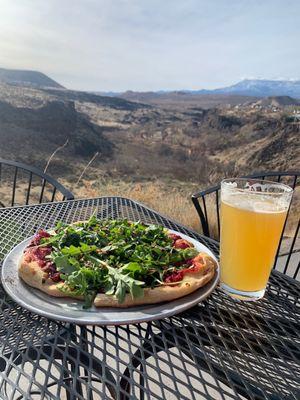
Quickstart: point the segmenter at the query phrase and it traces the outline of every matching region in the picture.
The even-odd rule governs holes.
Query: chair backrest
[[[0,160],[0,207],[6,207],[10,206],[23,205],[74,199],[73,194],[61,184],[51,177],[37,168],[17,162],[1,159]]]
[[[300,277],[300,248],[299,229],[300,221],[299,217],[300,197],[300,171],[290,171],[288,172],[263,172],[245,176],[244,177],[255,179],[270,180],[287,184],[295,190],[292,202],[280,241],[274,265],[274,267],[284,273],[294,277]],[[218,185],[192,195],[192,200],[199,216],[202,229],[204,235],[219,240],[220,236],[220,215],[219,211],[220,199],[220,185]]]

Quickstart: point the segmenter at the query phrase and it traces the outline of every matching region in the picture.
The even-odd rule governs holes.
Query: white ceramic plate
[[[144,322],[163,318],[177,314],[195,305],[206,298],[215,288],[219,279],[219,266],[212,280],[203,287],[187,296],[168,302],[151,305],[145,305],[133,307],[127,309],[113,308],[97,308],[93,306],[89,309],[82,309],[83,303],[77,300],[52,297],[36,289],[29,286],[20,279],[18,275],[18,265],[24,249],[28,245],[32,238],[28,238],[16,246],[7,256],[4,261],[2,269],[2,284],[7,293],[19,304],[23,307],[33,312],[48,318],[73,323],[87,325],[119,325]],[[170,230],[171,233],[175,233],[193,243],[198,252],[203,251],[210,255],[217,261],[213,253],[205,246],[194,239],[179,232]]]

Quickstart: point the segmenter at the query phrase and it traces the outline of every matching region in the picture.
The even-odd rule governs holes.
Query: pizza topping
[[[182,239],[181,236],[177,235],[178,234],[168,233],[168,236],[171,240],[172,238],[173,244],[174,245],[176,241],[176,240],[181,239]]]
[[[43,230],[39,230],[37,234],[34,237],[29,246],[36,246],[40,244],[41,240],[41,239],[45,238],[49,238],[50,236],[50,235],[47,231]]]
[[[193,258],[193,264],[198,265],[200,267],[202,265],[204,265],[204,260],[202,255],[200,254],[197,255],[197,256]]]
[[[147,225],[137,222],[130,222],[126,220],[99,220],[92,216],[89,221],[74,225],[58,224],[53,234],[47,236],[39,233],[38,249],[36,255],[44,264],[42,268],[47,271],[52,280],[56,282],[63,280],[66,284],[59,288],[65,293],[85,297],[85,306],[89,308],[98,292],[115,296],[121,304],[124,300],[127,293],[133,298],[142,297],[144,288],[152,288],[175,282],[190,268],[191,262],[198,253],[191,243],[175,234],[168,234],[167,230],[161,226]]]
[[[61,277],[59,272],[54,273],[51,277],[51,278],[54,282],[58,282],[61,281]]]
[[[34,246],[36,247],[30,247],[26,249],[26,259],[29,261],[36,261],[38,262],[40,266],[44,266],[43,262],[47,262],[45,261],[45,257],[51,253],[51,247],[40,247]]]
[[[193,245],[186,240],[184,239],[177,239],[174,244],[174,247],[179,249],[183,249],[191,247],[193,247]]]
[[[193,263],[193,259],[191,258],[189,259],[185,259],[187,260],[179,261],[172,264],[176,267],[189,266],[191,266]]]
[[[175,271],[165,278],[164,282],[166,283],[170,283],[182,281],[184,275],[183,271]]]
[[[171,241],[173,242],[172,245],[176,248],[181,249],[190,248],[188,247],[193,247],[193,244],[188,241],[184,239],[179,235],[171,233],[170,234],[169,232],[168,237],[173,240]]]
[[[52,246],[41,246],[42,239],[48,239],[51,235],[47,232],[41,229],[35,236],[31,242],[29,246],[25,251],[25,260],[28,262],[36,261],[41,268],[42,268],[44,272],[48,274],[48,278],[52,279],[55,282],[59,282],[61,279],[60,273],[57,272],[56,265],[50,260],[48,258],[52,251]]]
[[[31,247],[26,250],[25,259],[27,262],[36,261],[41,268],[42,268],[44,272],[48,273],[48,278],[52,279],[55,282],[59,282],[57,281],[61,280],[60,276],[57,272],[56,266],[50,261],[47,258],[48,254],[49,256],[51,252],[51,247]]]
[[[203,257],[201,256],[197,256],[195,258],[191,260],[186,260],[188,261],[184,264],[192,265],[188,268],[185,268],[179,271],[175,271],[171,273],[165,278],[164,282],[166,283],[170,283],[182,281],[183,278],[186,273],[194,273],[199,272],[199,271],[203,266]],[[200,261],[200,257],[201,257],[202,261],[202,264]]]

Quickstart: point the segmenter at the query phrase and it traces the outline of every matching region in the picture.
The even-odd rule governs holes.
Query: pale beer
[[[256,299],[263,296],[274,261],[287,213],[291,196],[292,189],[284,185],[279,186],[288,189],[285,197],[276,191],[274,192],[262,191],[274,187],[275,183],[269,184],[265,183],[259,186],[254,186],[254,190],[250,190],[248,185],[245,190],[234,186],[222,187],[221,198],[221,245],[220,249],[221,287],[236,297],[244,299]],[[256,192],[257,187],[262,189]]]

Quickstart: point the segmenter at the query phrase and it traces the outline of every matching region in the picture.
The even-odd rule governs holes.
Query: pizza
[[[19,264],[19,275],[25,283],[46,293],[51,296],[72,298],[83,300],[83,308],[89,308],[93,304],[97,307],[129,307],[138,305],[159,303],[176,299],[189,294],[208,283],[214,276],[217,265],[216,261],[206,253],[197,251],[193,244],[180,236],[170,232],[165,227],[124,220],[100,220],[93,216],[87,221],[72,224],[58,223],[52,231],[40,230],[25,249]]]

